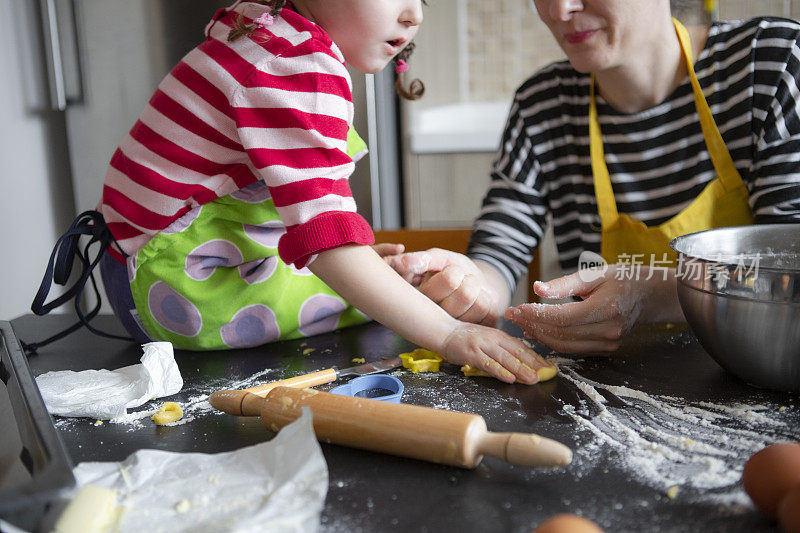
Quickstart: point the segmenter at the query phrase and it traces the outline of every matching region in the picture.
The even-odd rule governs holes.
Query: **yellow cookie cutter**
[[[399,356],[402,361],[403,367],[410,370],[414,373],[423,372],[437,372],[440,368],[440,362],[444,360],[438,353],[425,349],[419,348],[409,353],[400,354]]]

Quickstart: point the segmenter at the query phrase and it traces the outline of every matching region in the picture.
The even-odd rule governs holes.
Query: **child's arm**
[[[441,354],[447,361],[457,364],[465,364],[482,369],[493,376],[507,382],[519,381],[529,383],[538,381],[537,369],[551,366],[523,342],[499,330],[456,320],[405,281],[381,259],[371,247],[358,245],[347,245],[321,252],[308,268],[351,304],[412,342]]]

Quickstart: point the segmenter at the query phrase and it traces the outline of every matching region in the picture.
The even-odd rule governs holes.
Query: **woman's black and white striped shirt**
[[[561,267],[566,271],[576,270],[580,251],[600,252],[600,229],[590,161],[588,120],[590,76],[576,72],[567,62],[558,62],[541,70],[518,88],[492,174],[491,185],[474,228],[469,255],[497,267],[512,288],[527,267],[544,231],[546,215],[551,214]],[[751,204],[757,223],[800,222],[800,22],[775,18],[714,23],[694,67],[718,128],[749,191]],[[598,94],[597,103],[606,159],[619,212],[652,225],[661,224],[686,207],[715,176],[696,112],[689,76],[661,105],[633,114],[618,113]]]

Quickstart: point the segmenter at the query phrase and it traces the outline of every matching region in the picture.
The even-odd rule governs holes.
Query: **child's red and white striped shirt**
[[[322,29],[286,7],[272,24],[229,43],[226,37],[241,12],[248,24],[270,8],[256,3],[240,3],[218,13],[206,29],[207,40],[187,54],[160,84],[142,113],[111,159],[99,208],[122,249],[129,255],[138,251],[155,235],[190,210],[263,179],[287,230],[278,247],[283,261],[301,268],[317,252],[350,243],[372,244],[373,234],[367,222],[358,214],[348,181],[355,164],[347,154],[347,134],[353,120],[351,81],[339,49]],[[114,258],[124,261],[113,247],[108,247]]]

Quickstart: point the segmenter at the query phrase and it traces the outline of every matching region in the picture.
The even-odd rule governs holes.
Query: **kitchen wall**
[[[27,312],[44,271],[53,243],[73,217],[73,201],[65,136],[64,115],[49,110],[48,94],[45,86],[44,57],[38,10],[39,2],[10,0],[0,0],[0,49],[0,70],[3,74],[0,88],[0,211],[0,320],[7,320]]]
[[[512,95],[518,86],[539,68],[564,57],[553,37],[526,0],[437,0],[425,8],[425,19],[417,38],[417,48],[411,62],[410,74],[424,80],[427,90],[422,100],[404,105],[406,125],[406,148],[404,161],[405,209],[406,225],[410,227],[444,227],[469,226],[479,211],[482,198],[489,182],[489,170],[504,126]],[[551,233],[541,248],[541,278],[549,279],[561,273],[555,258],[555,246]],[[463,151],[452,141],[470,127],[471,138],[480,140]],[[434,112],[439,116],[434,120],[448,123],[427,131],[426,126]],[[526,283],[523,279],[513,300],[520,303],[525,296]],[[429,150],[426,145],[441,144],[445,148]],[[483,103],[495,110],[487,115],[487,107],[479,108]],[[442,137],[443,143],[437,142],[434,133]],[[439,110],[449,111],[438,115]],[[412,150],[412,143],[419,147]]]
[[[732,20],[757,16],[767,15],[784,17],[789,18],[800,19],[800,0],[719,0],[718,5],[719,18],[722,20]]]

